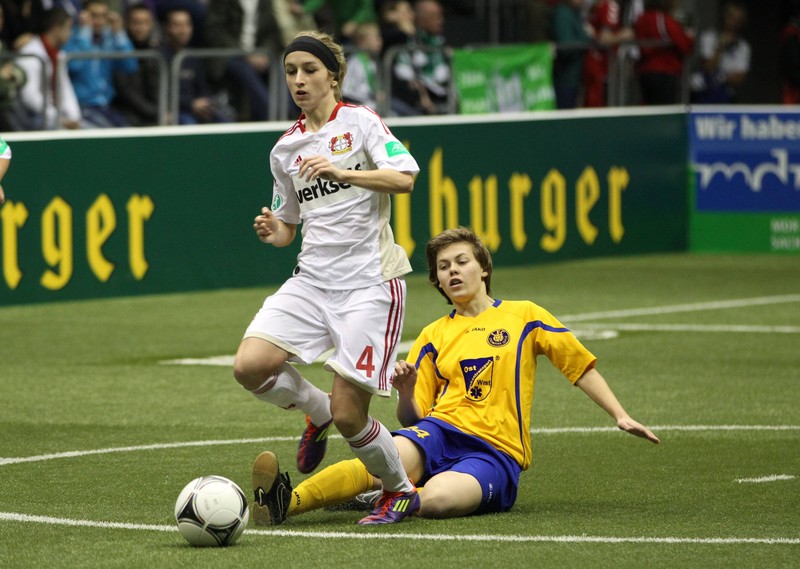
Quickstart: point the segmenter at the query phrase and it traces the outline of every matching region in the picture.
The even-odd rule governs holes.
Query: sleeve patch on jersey
[[[397,141],[392,142],[387,142],[385,145],[388,157],[392,157],[404,154],[410,154],[406,148],[403,144]]]
[[[467,399],[474,401],[480,401],[485,399],[491,391],[493,382],[493,371],[494,357],[484,357],[480,358],[461,360],[460,364],[466,387],[466,393]]]
[[[279,193],[274,193],[273,198],[270,209],[274,212],[280,209],[283,204],[283,201]]]

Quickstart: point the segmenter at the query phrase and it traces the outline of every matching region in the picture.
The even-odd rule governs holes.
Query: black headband
[[[307,52],[317,57],[325,66],[330,71],[336,76],[339,74],[339,64],[333,52],[322,42],[310,36],[299,36],[292,41],[286,49],[284,53],[284,60],[289,53],[297,51]]]

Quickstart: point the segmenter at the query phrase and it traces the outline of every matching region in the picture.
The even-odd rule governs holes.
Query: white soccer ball
[[[193,546],[202,547],[231,545],[241,536],[249,520],[249,508],[244,494],[238,485],[225,477],[211,475],[197,478],[188,483],[180,493],[175,505],[175,516],[179,533]]]

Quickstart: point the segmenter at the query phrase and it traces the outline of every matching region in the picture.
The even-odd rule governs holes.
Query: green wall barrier
[[[57,133],[7,135],[15,157],[3,183],[8,199],[0,210],[0,304],[8,304],[275,284],[291,275],[300,240],[281,250],[258,242],[252,229],[253,217],[271,201],[272,182],[268,164],[269,151],[287,124],[201,128],[127,130],[72,134]],[[686,250],[688,233],[686,124],[683,112],[621,116],[603,113],[576,116],[520,115],[390,121],[393,132],[411,149],[421,168],[413,195],[394,197],[393,224],[397,240],[410,255],[415,271],[424,271],[424,243],[440,230],[460,224],[474,227],[492,250],[499,266],[605,255]]]

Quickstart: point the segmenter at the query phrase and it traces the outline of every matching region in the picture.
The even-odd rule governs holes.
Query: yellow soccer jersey
[[[578,341],[576,337],[545,309],[529,301],[497,301],[477,317],[464,317],[453,312],[425,327],[411,349],[408,360],[415,363],[418,370],[415,398],[424,415],[445,421],[466,433],[477,436],[515,459],[524,470],[531,464],[530,421],[537,356],[543,354],[573,383],[595,364],[596,358]]]

